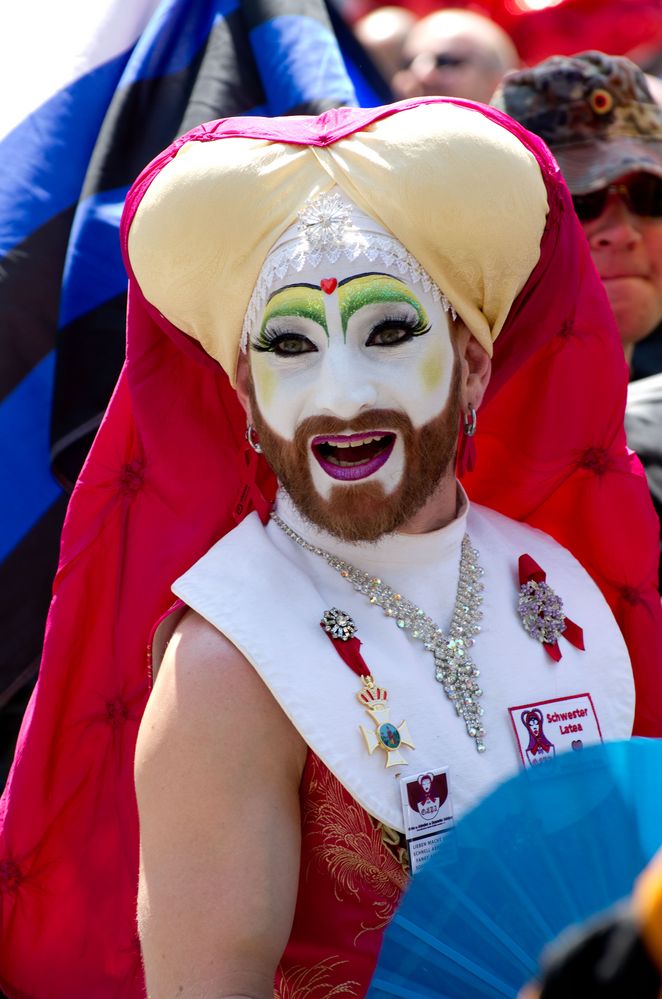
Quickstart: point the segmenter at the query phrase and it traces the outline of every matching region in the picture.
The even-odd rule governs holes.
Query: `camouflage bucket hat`
[[[627,173],[642,171],[662,176],[662,108],[655,103],[642,71],[628,59],[590,51],[572,57],[554,56],[529,69],[508,74],[492,99],[492,104],[505,112],[547,143],[557,160],[571,193],[582,194],[604,187]]]

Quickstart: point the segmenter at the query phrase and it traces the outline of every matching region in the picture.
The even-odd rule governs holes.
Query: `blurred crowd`
[[[645,17],[639,28],[644,31],[627,57],[596,51],[609,26],[598,16],[592,21],[597,41],[583,30],[578,37],[551,34],[548,45],[557,40],[564,54],[551,54],[536,63],[531,58],[537,44],[520,53],[513,37],[497,19],[472,9],[449,7],[422,14],[404,6],[381,6],[365,12],[355,19],[354,31],[397,100],[429,95],[445,95],[495,105],[546,141],[561,168],[615,316],[630,377],[626,423],[629,444],[642,459],[658,516],[662,513],[662,23],[646,27]],[[600,5],[609,9],[612,29],[618,21],[618,5]],[[576,50],[580,41],[585,41],[586,52]]]
[[[549,54],[539,61],[518,50],[514,37],[490,16],[471,9],[447,8],[422,14],[398,5],[370,9],[355,20],[354,30],[397,100],[430,95],[444,95],[492,104],[545,140],[561,169],[615,317],[629,374],[626,428],[628,443],[642,461],[658,517],[662,517],[662,39],[652,31],[626,56],[597,51],[600,39],[586,38],[585,52],[570,44],[571,54]],[[631,902],[581,928],[573,928],[546,956],[541,981],[525,991],[526,999],[553,999],[558,996],[621,996],[627,990],[640,997],[659,996],[662,977],[662,854],[645,874]]]

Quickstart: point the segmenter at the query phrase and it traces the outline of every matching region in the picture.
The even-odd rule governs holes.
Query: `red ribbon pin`
[[[585,648],[582,628],[564,615],[562,601],[546,582],[546,573],[529,554],[522,554],[519,559],[519,577],[520,591],[518,608],[525,630],[533,637],[542,643],[547,653],[557,663],[562,656],[557,640],[562,636],[576,648],[584,652]]]

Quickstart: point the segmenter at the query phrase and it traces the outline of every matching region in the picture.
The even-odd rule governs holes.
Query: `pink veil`
[[[53,999],[138,999],[144,992],[135,920],[138,832],[132,773],[135,738],[150,685],[148,646],[153,625],[172,605],[171,582],[250,509],[273,496],[274,481],[266,465],[244,447],[244,419],[225,375],[200,349],[145,302],[138,287],[130,279],[126,365],[72,498],[65,525],[39,680],[23,724],[15,761],[0,807],[0,986],[14,999],[49,995]],[[539,261],[495,346],[494,375],[479,420],[476,466],[463,480],[471,497],[548,532],[575,554],[601,587],[624,632],[631,653],[637,689],[636,732],[646,735],[662,735],[662,615],[657,591],[657,524],[639,462],[627,450],[622,426],[627,374],[611,314],[557,166],[542,143],[500,112],[478,106],[479,111],[513,132],[538,160],[548,189],[550,212]],[[233,134],[324,145],[416,102],[406,102],[393,108],[334,110],[316,118],[223,120],[194,129],[186,140],[216,141]],[[180,139],[145,170],[128,195],[122,238],[145,189],[184,140]]]

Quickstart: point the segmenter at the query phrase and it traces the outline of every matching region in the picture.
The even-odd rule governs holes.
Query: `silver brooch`
[[[325,193],[307,202],[298,213],[298,223],[300,230],[313,250],[322,251],[343,247],[348,228],[353,228],[351,221],[351,206],[337,193]]]
[[[321,622],[323,628],[332,638],[347,641],[353,637],[357,630],[356,626],[351,617],[345,612],[334,607],[324,612]]]
[[[520,585],[518,604],[518,611],[525,629],[530,636],[544,644],[555,644],[567,628],[561,599],[546,582],[539,582],[532,579]]]

